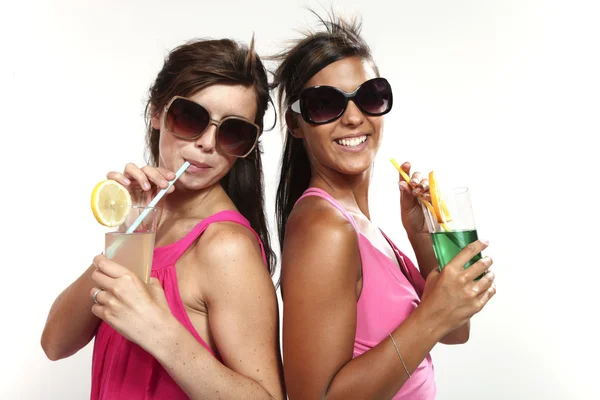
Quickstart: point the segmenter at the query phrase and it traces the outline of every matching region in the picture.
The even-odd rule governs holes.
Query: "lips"
[[[208,164],[197,161],[186,159],[191,165],[197,168],[211,168],[212,166]]]

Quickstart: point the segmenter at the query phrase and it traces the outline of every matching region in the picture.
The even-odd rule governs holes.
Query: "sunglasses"
[[[258,125],[244,118],[233,116],[229,116],[219,121],[212,120],[208,111],[201,105],[185,97],[175,96],[168,103],[163,114],[164,125],[169,132],[176,137],[186,140],[194,140],[201,137],[211,124],[217,126],[216,139],[217,147],[229,155],[241,158],[246,157],[256,146],[261,129]]]
[[[315,86],[302,90],[298,99],[291,106],[291,110],[302,115],[303,119],[307,122],[313,124],[325,124],[333,121],[342,116],[346,109],[350,100],[352,100],[364,114],[371,116],[380,116],[386,114],[391,110],[393,101],[392,90],[388,81],[384,78],[374,78],[363,83],[357,89],[350,93],[345,92],[335,87],[329,86]]]

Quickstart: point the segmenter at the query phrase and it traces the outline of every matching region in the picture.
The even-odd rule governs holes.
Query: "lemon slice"
[[[432,206],[435,212],[438,223],[444,224],[452,220],[448,209],[446,204],[442,198],[441,193],[438,186],[434,171],[431,171],[428,176],[429,184],[429,189],[432,202]]]
[[[132,202],[130,194],[126,188],[115,180],[105,180],[98,183],[92,191],[91,200],[91,206],[94,216],[99,223],[108,227],[113,227],[121,225],[125,222],[130,211]]]

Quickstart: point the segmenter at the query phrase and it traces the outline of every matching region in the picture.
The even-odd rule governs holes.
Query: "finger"
[[[418,205],[418,201],[417,197],[413,194],[413,188],[406,182],[399,182],[399,186],[401,194],[400,198],[401,208],[404,212],[411,210]]]
[[[399,184],[400,191],[403,193],[409,194],[412,193],[412,187],[405,181],[400,181]]]
[[[405,182],[409,183],[410,181],[410,172],[411,164],[408,162],[404,162],[400,167],[399,173],[400,177],[400,182],[404,181]]]
[[[423,189],[421,185],[423,178],[422,174],[420,172],[416,172],[412,175],[410,183],[413,188],[413,195],[419,196],[423,193]]]
[[[151,277],[147,286],[148,291],[149,291],[153,298],[157,299],[163,297],[164,297],[164,290],[158,279]]]
[[[129,186],[131,183],[131,181],[121,173],[116,171],[112,171],[107,174],[107,179],[111,179],[116,181],[125,186]]]
[[[478,296],[488,290],[494,283],[495,276],[492,271],[489,271],[483,275],[482,278],[477,281],[473,281],[471,277],[467,278],[469,282],[473,282],[470,284],[473,291]]]
[[[94,295],[95,297],[95,304],[103,305],[107,305],[110,294],[104,290],[98,287],[93,287],[90,292],[90,296],[93,302],[94,300]]]
[[[420,188],[423,194],[428,193],[429,193],[429,182],[427,178],[425,178],[421,180],[418,186],[418,188]]]
[[[156,169],[160,172],[163,177],[169,181],[175,179],[176,175],[175,173],[170,170],[167,169],[162,167],[157,167]]]
[[[105,313],[105,307],[99,304],[94,303],[91,309],[92,313],[99,318],[106,322]]]
[[[488,275],[486,274],[493,263],[492,257],[486,256],[464,270],[464,275],[467,282],[475,281],[474,280],[483,274]],[[489,272],[491,275],[487,278],[493,281],[494,275],[490,270]],[[483,278],[479,281],[483,280]]]
[[[125,168],[124,175],[130,179],[137,182],[144,191],[147,191],[151,189],[151,186],[145,173],[138,167],[132,163],[128,163]]]
[[[483,309],[483,308],[496,293],[496,287],[497,286],[493,285],[489,288],[479,296],[478,301],[479,302],[478,306],[479,310]]]
[[[116,279],[110,277],[100,270],[96,268],[96,270],[92,272],[91,278],[96,285],[104,290],[109,290],[113,288],[116,283]]]
[[[488,243],[482,240],[477,240],[471,243],[470,243],[455,256],[448,264],[445,268],[449,267],[452,269],[456,268],[462,270],[464,269],[464,265],[476,255],[488,247]],[[485,271],[485,266],[478,261],[466,270],[477,271],[478,272],[473,279],[478,276]]]
[[[414,172],[411,177],[411,181],[410,182],[413,187],[414,187],[418,186],[423,179],[423,177],[421,173],[419,172]]]
[[[149,166],[144,166],[141,170],[151,182],[153,182],[158,188],[163,189],[167,188],[169,182],[157,169]]]
[[[99,271],[111,278],[118,278],[123,275],[130,271],[125,267],[114,262],[109,259],[103,254],[100,254],[93,258],[93,263]]]

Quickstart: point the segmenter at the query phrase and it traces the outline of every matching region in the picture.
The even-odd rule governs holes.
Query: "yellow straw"
[[[398,171],[404,180],[412,187],[414,187],[410,181],[410,177],[406,173],[406,172],[402,170],[400,164],[393,158],[391,158],[390,161]],[[432,205],[425,199],[421,196],[419,196],[419,200],[425,204],[429,211],[435,218],[437,221],[437,215]],[[449,229],[445,222],[441,222],[440,224],[445,231],[449,231]]]

